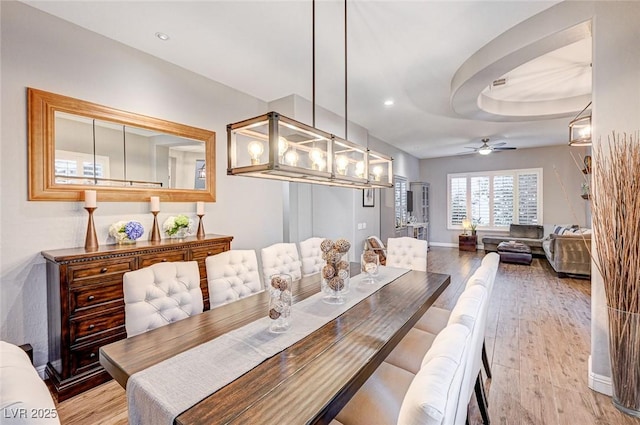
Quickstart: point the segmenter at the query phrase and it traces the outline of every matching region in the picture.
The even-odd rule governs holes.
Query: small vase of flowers
[[[139,222],[135,221],[119,221],[112,224],[109,228],[109,235],[115,239],[116,243],[123,244],[129,243],[133,243],[144,234],[144,228]]]
[[[181,239],[189,235],[191,231],[194,222],[184,215],[179,215],[177,216],[171,216],[166,219],[163,225],[163,230],[165,234],[171,238],[177,238]]]

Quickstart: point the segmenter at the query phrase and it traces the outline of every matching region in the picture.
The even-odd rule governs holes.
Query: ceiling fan
[[[488,144],[489,140],[488,138],[482,138],[482,146],[478,147],[465,147],[468,149],[473,149],[473,151],[478,153],[482,155],[487,155],[494,151],[513,150],[518,149],[515,147],[501,147],[507,143],[503,142],[494,143],[490,145]]]

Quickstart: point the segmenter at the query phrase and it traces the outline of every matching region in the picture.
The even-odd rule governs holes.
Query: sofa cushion
[[[542,238],[538,239],[525,238],[521,237],[516,238],[509,236],[505,236],[489,235],[482,238],[483,244],[493,244],[497,245],[502,242],[506,242],[513,241],[522,243],[532,248],[542,248]]]

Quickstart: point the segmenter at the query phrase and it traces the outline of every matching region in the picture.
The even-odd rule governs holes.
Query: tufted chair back
[[[261,250],[261,255],[263,274],[263,278],[266,283],[274,274],[283,273],[291,275],[293,280],[297,280],[301,278],[301,264],[295,243],[277,243]]]
[[[486,288],[482,285],[475,285],[466,288],[460,296],[451,314],[448,324],[458,323],[466,326],[470,329],[471,333],[469,348],[467,355],[467,360],[463,377],[455,423],[457,425],[464,425],[467,417],[467,407],[473,394],[476,381],[479,375],[482,364],[481,355],[484,340],[486,325],[487,306],[488,304],[487,297],[488,293]]]
[[[206,262],[205,261],[207,273],[210,304],[212,308],[237,300],[264,290],[259,276],[257,257],[254,250],[231,250],[207,257]]]
[[[419,271],[427,271],[427,252],[428,248],[427,241],[408,237],[401,237],[399,238],[388,238],[387,245],[387,254],[386,265],[392,267],[407,268]]]
[[[302,275],[305,276],[312,275],[320,272],[325,262],[322,258],[322,253],[320,246],[324,238],[312,237],[299,243],[302,267]]]
[[[436,337],[424,358],[421,367],[413,379],[404,397],[398,416],[397,424],[428,425],[436,424],[443,425],[452,425],[457,422],[457,410],[459,405],[464,376],[466,370],[470,345],[471,333],[467,327],[461,324],[455,323],[445,327]]]
[[[155,264],[135,271],[125,273],[123,277],[123,285],[125,308],[125,325],[128,338],[155,328],[180,320],[203,311],[203,302],[198,265],[196,261],[189,262],[168,262]]]

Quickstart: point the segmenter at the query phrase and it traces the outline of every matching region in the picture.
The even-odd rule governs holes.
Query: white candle
[[[151,196],[150,199],[151,208],[149,209],[153,212],[157,212],[160,211],[160,204],[159,197],[157,196]]]
[[[97,206],[97,202],[96,191],[94,190],[85,190],[84,193],[85,208],[96,208]]]
[[[200,201],[198,201],[197,204],[197,215],[204,215],[204,202]]]

